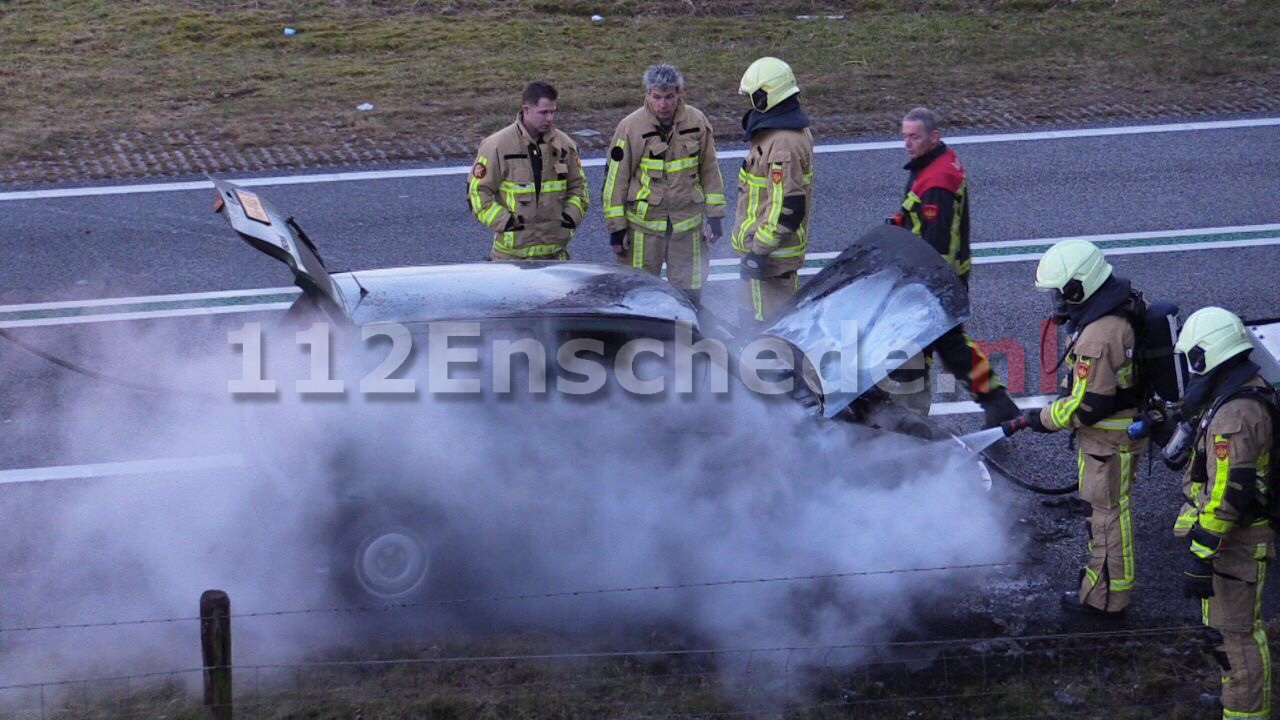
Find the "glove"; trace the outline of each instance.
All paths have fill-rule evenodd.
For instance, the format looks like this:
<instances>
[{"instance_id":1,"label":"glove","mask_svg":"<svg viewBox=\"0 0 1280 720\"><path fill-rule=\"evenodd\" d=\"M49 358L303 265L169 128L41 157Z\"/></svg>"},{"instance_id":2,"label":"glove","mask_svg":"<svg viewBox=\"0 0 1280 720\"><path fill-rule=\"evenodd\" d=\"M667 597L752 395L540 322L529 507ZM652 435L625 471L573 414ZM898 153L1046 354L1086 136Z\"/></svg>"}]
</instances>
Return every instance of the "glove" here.
<instances>
[{"instance_id":1,"label":"glove","mask_svg":"<svg viewBox=\"0 0 1280 720\"><path fill-rule=\"evenodd\" d=\"M576 226L576 222L566 213L562 213L562 218L561 227L569 229L574 229Z\"/></svg>"},{"instance_id":2,"label":"glove","mask_svg":"<svg viewBox=\"0 0 1280 720\"><path fill-rule=\"evenodd\" d=\"M740 268L740 277L744 279L765 279L765 264L769 255L763 254L749 253L742 258Z\"/></svg>"},{"instance_id":3,"label":"glove","mask_svg":"<svg viewBox=\"0 0 1280 720\"><path fill-rule=\"evenodd\" d=\"M620 255L624 254L626 250L625 242L627 231L626 229L610 232L610 244L615 254Z\"/></svg>"},{"instance_id":4,"label":"glove","mask_svg":"<svg viewBox=\"0 0 1280 720\"><path fill-rule=\"evenodd\" d=\"M1182 573L1183 578L1182 587L1184 596L1190 598L1205 599L1215 596L1212 582L1213 570L1211 562L1188 553L1189 560Z\"/></svg>"},{"instance_id":5,"label":"glove","mask_svg":"<svg viewBox=\"0 0 1280 720\"><path fill-rule=\"evenodd\" d=\"M1024 413L1015 418L1002 422L1000 426L1005 437L1010 437L1022 430L1030 427L1030 421Z\"/></svg>"},{"instance_id":6,"label":"glove","mask_svg":"<svg viewBox=\"0 0 1280 720\"><path fill-rule=\"evenodd\" d=\"M514 214L510 215L506 224L504 227L503 232L519 232L524 230L524 221L522 216Z\"/></svg>"},{"instance_id":7,"label":"glove","mask_svg":"<svg viewBox=\"0 0 1280 720\"><path fill-rule=\"evenodd\" d=\"M1044 433L1050 432L1050 430L1044 426L1040 419L1040 409L1030 409L1025 411L1018 417L1001 423L1001 427L1004 432L1005 437L1009 437L1022 430L1029 428L1037 432Z\"/></svg>"},{"instance_id":8,"label":"glove","mask_svg":"<svg viewBox=\"0 0 1280 720\"><path fill-rule=\"evenodd\" d=\"M717 239L722 236L722 218L707 218L707 222L710 228L710 231L713 238Z\"/></svg>"}]
</instances>

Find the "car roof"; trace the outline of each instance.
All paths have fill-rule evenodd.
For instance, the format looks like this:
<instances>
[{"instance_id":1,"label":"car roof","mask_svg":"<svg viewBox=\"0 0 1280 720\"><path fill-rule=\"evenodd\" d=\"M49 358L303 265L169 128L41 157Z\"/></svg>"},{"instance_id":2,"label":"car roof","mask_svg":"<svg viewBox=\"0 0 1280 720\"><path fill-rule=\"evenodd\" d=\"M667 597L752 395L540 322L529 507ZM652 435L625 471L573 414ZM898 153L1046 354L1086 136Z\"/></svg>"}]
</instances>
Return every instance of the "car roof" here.
<instances>
[{"instance_id":1,"label":"car roof","mask_svg":"<svg viewBox=\"0 0 1280 720\"><path fill-rule=\"evenodd\" d=\"M581 316L628 318L681 322L697 327L697 314L686 296L661 278L624 266L577 262L544 261L494 262L402 267L336 273L331 276L340 291L346 314L357 325L384 322L402 323L520 317Z\"/></svg>"}]
</instances>

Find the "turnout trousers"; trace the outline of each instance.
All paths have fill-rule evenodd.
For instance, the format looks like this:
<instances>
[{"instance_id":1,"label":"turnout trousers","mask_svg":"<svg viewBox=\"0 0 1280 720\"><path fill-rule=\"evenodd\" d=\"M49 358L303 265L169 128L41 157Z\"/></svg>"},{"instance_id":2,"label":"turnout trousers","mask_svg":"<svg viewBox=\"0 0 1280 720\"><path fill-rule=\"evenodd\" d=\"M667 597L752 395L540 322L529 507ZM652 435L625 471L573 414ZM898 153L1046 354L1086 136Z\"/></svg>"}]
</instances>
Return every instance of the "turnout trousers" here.
<instances>
[{"instance_id":1,"label":"turnout trousers","mask_svg":"<svg viewBox=\"0 0 1280 720\"><path fill-rule=\"evenodd\" d=\"M1221 701L1224 720L1271 718L1271 666L1267 634L1261 615L1261 608L1266 570L1276 553L1271 542L1258 544L1224 542L1213 562L1213 596L1202 601L1202 618L1213 654L1221 669Z\"/></svg>"},{"instance_id":2,"label":"turnout trousers","mask_svg":"<svg viewBox=\"0 0 1280 720\"><path fill-rule=\"evenodd\" d=\"M1078 430L1079 451L1077 456L1080 497L1091 505L1091 514L1087 522L1088 538L1088 559L1082 571L1079 592L1079 602L1102 611L1117 612L1128 607L1134 585L1134 541L1131 511L1131 491L1136 472L1137 460L1146 444L1146 440L1130 441L1123 429L1102 429L1090 427Z\"/></svg>"}]
</instances>

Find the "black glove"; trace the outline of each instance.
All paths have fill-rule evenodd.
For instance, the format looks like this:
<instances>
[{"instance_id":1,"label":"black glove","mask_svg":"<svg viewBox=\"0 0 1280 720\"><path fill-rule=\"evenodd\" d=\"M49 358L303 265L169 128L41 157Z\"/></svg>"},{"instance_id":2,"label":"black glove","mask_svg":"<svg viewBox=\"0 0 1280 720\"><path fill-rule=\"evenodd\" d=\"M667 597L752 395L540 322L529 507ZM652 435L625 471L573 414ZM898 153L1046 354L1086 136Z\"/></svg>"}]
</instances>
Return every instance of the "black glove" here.
<instances>
[{"instance_id":1,"label":"black glove","mask_svg":"<svg viewBox=\"0 0 1280 720\"><path fill-rule=\"evenodd\" d=\"M1030 409L1025 411L1019 417L1000 423L1006 437L1009 437L1021 430L1029 428L1037 432L1044 433L1052 432L1042 424L1040 417L1040 409Z\"/></svg>"},{"instance_id":2,"label":"black glove","mask_svg":"<svg viewBox=\"0 0 1280 720\"><path fill-rule=\"evenodd\" d=\"M1184 596L1189 598L1206 599L1215 595L1212 582L1213 570L1211 562L1189 553L1189 559L1183 571L1183 580L1182 587Z\"/></svg>"},{"instance_id":3,"label":"black glove","mask_svg":"<svg viewBox=\"0 0 1280 720\"><path fill-rule=\"evenodd\" d=\"M765 279L765 266L768 256L764 254L750 253L742 257L740 268L740 277L744 279Z\"/></svg>"},{"instance_id":4,"label":"black glove","mask_svg":"<svg viewBox=\"0 0 1280 720\"><path fill-rule=\"evenodd\" d=\"M626 229L610 232L610 244L615 254L622 255L625 251L625 239L627 231Z\"/></svg>"},{"instance_id":5,"label":"black glove","mask_svg":"<svg viewBox=\"0 0 1280 720\"><path fill-rule=\"evenodd\" d=\"M999 425L1002 429L1005 437L1010 437L1022 430L1030 427L1030 422L1025 414L1003 422Z\"/></svg>"},{"instance_id":6,"label":"black glove","mask_svg":"<svg viewBox=\"0 0 1280 720\"><path fill-rule=\"evenodd\" d=\"M576 226L576 222L566 213L562 213L562 218L561 227L569 229L574 229Z\"/></svg>"},{"instance_id":7,"label":"black glove","mask_svg":"<svg viewBox=\"0 0 1280 720\"><path fill-rule=\"evenodd\" d=\"M706 219L710 229L712 236L717 237L722 236L722 218L715 217Z\"/></svg>"},{"instance_id":8,"label":"black glove","mask_svg":"<svg viewBox=\"0 0 1280 720\"><path fill-rule=\"evenodd\" d=\"M503 230L505 232L519 232L524 230L524 221L522 216L511 214Z\"/></svg>"}]
</instances>

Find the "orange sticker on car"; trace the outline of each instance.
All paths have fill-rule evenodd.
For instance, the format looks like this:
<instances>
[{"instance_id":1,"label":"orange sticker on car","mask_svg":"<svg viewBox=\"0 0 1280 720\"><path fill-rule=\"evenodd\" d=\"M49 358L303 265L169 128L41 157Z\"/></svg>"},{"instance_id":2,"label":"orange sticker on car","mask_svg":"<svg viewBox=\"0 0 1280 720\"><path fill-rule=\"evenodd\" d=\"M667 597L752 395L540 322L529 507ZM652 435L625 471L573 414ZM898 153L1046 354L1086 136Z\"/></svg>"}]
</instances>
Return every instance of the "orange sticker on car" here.
<instances>
[{"instance_id":1,"label":"orange sticker on car","mask_svg":"<svg viewBox=\"0 0 1280 720\"><path fill-rule=\"evenodd\" d=\"M1214 447L1214 452L1216 457L1219 461L1226 460L1229 454L1229 443L1225 440L1220 440L1215 442Z\"/></svg>"},{"instance_id":2,"label":"orange sticker on car","mask_svg":"<svg viewBox=\"0 0 1280 720\"><path fill-rule=\"evenodd\" d=\"M771 170L771 181L776 184L781 183L783 178L783 173L781 168L775 168Z\"/></svg>"},{"instance_id":3,"label":"orange sticker on car","mask_svg":"<svg viewBox=\"0 0 1280 720\"><path fill-rule=\"evenodd\" d=\"M487 172L486 166L483 164L478 162L473 165L472 174L476 179L483 179Z\"/></svg>"},{"instance_id":4,"label":"orange sticker on car","mask_svg":"<svg viewBox=\"0 0 1280 720\"><path fill-rule=\"evenodd\" d=\"M925 220L929 221L933 221L937 219L939 212L938 206L933 204L925 204L922 209L922 214Z\"/></svg>"},{"instance_id":5,"label":"orange sticker on car","mask_svg":"<svg viewBox=\"0 0 1280 720\"><path fill-rule=\"evenodd\" d=\"M1082 380L1087 378L1089 373L1089 365L1087 361L1081 361L1076 364L1075 373L1077 378Z\"/></svg>"}]
</instances>

